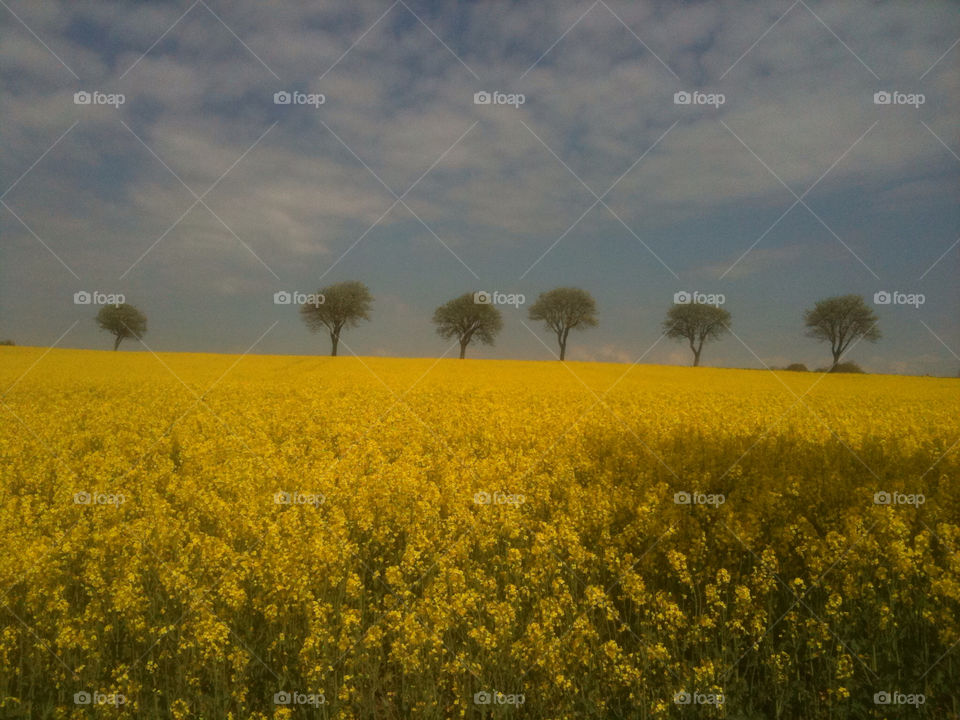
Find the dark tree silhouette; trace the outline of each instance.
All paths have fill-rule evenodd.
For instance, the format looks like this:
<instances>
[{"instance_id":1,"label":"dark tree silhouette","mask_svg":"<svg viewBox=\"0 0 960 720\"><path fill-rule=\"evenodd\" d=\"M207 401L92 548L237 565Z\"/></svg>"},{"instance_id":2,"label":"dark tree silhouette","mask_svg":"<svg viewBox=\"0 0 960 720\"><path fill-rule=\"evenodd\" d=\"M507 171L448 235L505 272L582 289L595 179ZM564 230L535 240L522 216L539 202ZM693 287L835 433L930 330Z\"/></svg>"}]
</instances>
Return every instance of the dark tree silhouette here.
<instances>
[{"instance_id":1,"label":"dark tree silhouette","mask_svg":"<svg viewBox=\"0 0 960 720\"><path fill-rule=\"evenodd\" d=\"M712 305L693 303L689 304L677 304L671 307L663 324L666 335L674 339L686 339L694 356L693 367L699 366L702 349L705 342L719 339L728 330L731 320L730 313L723 309Z\"/></svg>"},{"instance_id":2,"label":"dark tree silhouette","mask_svg":"<svg viewBox=\"0 0 960 720\"><path fill-rule=\"evenodd\" d=\"M841 357L854 341L860 338L873 342L881 338L877 316L860 295L846 295L831 297L818 301L813 308L804 311L804 321L808 337L830 342L833 360L830 371L835 371Z\"/></svg>"},{"instance_id":3,"label":"dark tree silhouette","mask_svg":"<svg viewBox=\"0 0 960 720\"><path fill-rule=\"evenodd\" d=\"M122 340L129 338L139 339L147 332L147 319L138 309L127 303L102 307L97 316L96 321L100 328L113 334L115 338L114 351L117 350Z\"/></svg>"},{"instance_id":4,"label":"dark tree silhouette","mask_svg":"<svg viewBox=\"0 0 960 720\"><path fill-rule=\"evenodd\" d=\"M536 302L530 307L528 315L531 320L544 322L548 328L556 334L560 351L559 360L564 361L568 336L571 329L584 329L598 325L595 300L591 295L582 289L570 287L561 287L540 294Z\"/></svg>"},{"instance_id":5,"label":"dark tree silhouette","mask_svg":"<svg viewBox=\"0 0 960 720\"><path fill-rule=\"evenodd\" d=\"M328 286L318 291L323 298L323 303L302 305L300 309L302 318L312 332L327 330L331 340L331 356L337 356L339 342L341 333L344 328L357 326L361 320L370 320L369 314L372 301L372 296L367 286L358 281L349 281Z\"/></svg>"},{"instance_id":6,"label":"dark tree silhouette","mask_svg":"<svg viewBox=\"0 0 960 720\"><path fill-rule=\"evenodd\" d=\"M475 302L475 292L470 292L456 298L437 308L432 320L437 326L438 335L446 339L456 337L460 345L460 359L464 359L467 346L475 339L487 345L493 345L496 334L502 329L502 319L500 311L492 305Z\"/></svg>"}]
</instances>

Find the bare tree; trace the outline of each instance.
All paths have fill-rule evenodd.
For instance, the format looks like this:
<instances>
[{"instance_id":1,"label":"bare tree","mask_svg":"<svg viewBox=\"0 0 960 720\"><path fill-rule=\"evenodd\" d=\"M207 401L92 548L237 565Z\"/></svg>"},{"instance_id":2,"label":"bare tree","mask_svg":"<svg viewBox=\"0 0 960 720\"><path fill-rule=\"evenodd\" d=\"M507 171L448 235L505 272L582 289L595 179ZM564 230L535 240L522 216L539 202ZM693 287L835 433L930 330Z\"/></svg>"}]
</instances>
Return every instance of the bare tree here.
<instances>
[{"instance_id":1,"label":"bare tree","mask_svg":"<svg viewBox=\"0 0 960 720\"><path fill-rule=\"evenodd\" d=\"M704 342L717 340L728 330L731 319L730 313L723 309L712 305L692 303L690 304L676 304L671 307L663 324L666 335L674 339L686 339L694 356L693 366L698 367Z\"/></svg>"},{"instance_id":2,"label":"bare tree","mask_svg":"<svg viewBox=\"0 0 960 720\"><path fill-rule=\"evenodd\" d=\"M325 287L316 293L316 302L303 304L300 308L301 316L311 332L328 331L331 341L331 356L337 356L339 342L341 333L344 328L357 326L361 320L370 320L369 314L372 301L372 296L367 286L358 281L348 281Z\"/></svg>"},{"instance_id":3,"label":"bare tree","mask_svg":"<svg viewBox=\"0 0 960 720\"><path fill-rule=\"evenodd\" d=\"M122 340L129 338L139 339L147 332L147 319L138 309L127 303L102 307L97 316L96 321L100 328L113 334L115 338L113 351L117 350Z\"/></svg>"},{"instance_id":4,"label":"bare tree","mask_svg":"<svg viewBox=\"0 0 960 720\"><path fill-rule=\"evenodd\" d=\"M487 345L493 345L496 334L502 329L502 319L500 311L494 305L476 302L476 293L470 292L456 298L437 308L432 320L437 326L437 331L440 336L447 339L456 337L460 345L460 359L464 359L467 346L475 339Z\"/></svg>"},{"instance_id":5,"label":"bare tree","mask_svg":"<svg viewBox=\"0 0 960 720\"><path fill-rule=\"evenodd\" d=\"M556 334L560 351L560 360L564 361L568 336L571 329L584 329L598 325L595 300L589 293L579 288L561 287L540 294L536 302L530 307L528 315L531 320L544 322L548 328Z\"/></svg>"},{"instance_id":6,"label":"bare tree","mask_svg":"<svg viewBox=\"0 0 960 720\"><path fill-rule=\"evenodd\" d=\"M860 295L846 295L831 297L818 301L813 308L805 311L804 320L808 337L830 342L833 362L829 371L834 371L844 353L854 341L860 338L873 342L881 338L881 332L877 326L878 318Z\"/></svg>"}]
</instances>

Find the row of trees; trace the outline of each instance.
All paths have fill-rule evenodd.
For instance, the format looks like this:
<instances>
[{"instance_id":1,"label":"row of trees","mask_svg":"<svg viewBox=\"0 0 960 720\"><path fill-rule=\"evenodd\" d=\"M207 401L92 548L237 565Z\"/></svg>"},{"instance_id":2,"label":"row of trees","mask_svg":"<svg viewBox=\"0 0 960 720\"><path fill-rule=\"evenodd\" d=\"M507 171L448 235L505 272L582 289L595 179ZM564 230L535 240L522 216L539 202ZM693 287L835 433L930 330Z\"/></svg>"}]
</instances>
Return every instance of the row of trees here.
<instances>
[{"instance_id":1,"label":"row of trees","mask_svg":"<svg viewBox=\"0 0 960 720\"><path fill-rule=\"evenodd\" d=\"M478 302L478 293L471 292L460 296L437 308L432 319L439 335L447 340L456 336L460 347L460 360L465 357L466 349L473 339L492 346L495 337L502 327L501 311L490 303ZM556 335L560 361L565 359L569 333L573 330L581 330L598 325L595 300L589 293L577 288L561 287L542 293L528 311L528 317L534 321L541 322Z\"/></svg>"},{"instance_id":2,"label":"row of trees","mask_svg":"<svg viewBox=\"0 0 960 720\"><path fill-rule=\"evenodd\" d=\"M831 370L835 369L844 353L860 338L874 342L881 337L877 317L860 295L844 295L821 300L803 314L808 336L830 343L832 356ZM435 310L432 320L439 335L446 339L457 338L461 360L465 357L467 348L473 341L492 346L503 325L501 311L477 292L468 292L449 301ZM561 287L542 293L528 310L529 320L543 323L556 337L561 362L565 359L570 330L583 330L598 325L596 302L588 292L579 288ZM373 297L363 283L352 281L329 286L321 291L325 301L321 304L306 304L300 307L302 316L311 331L329 331L332 347L331 354L336 356L341 330L368 319ZM717 306L693 302L686 304L673 304L663 322L664 333L669 338L687 342L692 353L694 366L699 366L704 344L721 338L731 328L730 312Z\"/></svg>"},{"instance_id":3,"label":"row of trees","mask_svg":"<svg viewBox=\"0 0 960 720\"><path fill-rule=\"evenodd\" d=\"M446 339L456 338L460 348L460 359L465 358L467 347L474 341L491 346L503 325L501 312L484 293L468 292L449 301L435 310L432 320L439 335ZM336 357L341 333L345 328L354 327L364 320L369 320L373 298L368 288L358 281L350 281L328 286L316 294L323 297L323 303L305 304L300 307L301 317L312 332L328 332L331 340L331 355ZM542 293L529 310L530 319L543 322L556 336L561 360L565 357L570 330L587 328L597 325L595 299L583 289L563 287Z\"/></svg>"},{"instance_id":4,"label":"row of trees","mask_svg":"<svg viewBox=\"0 0 960 720\"><path fill-rule=\"evenodd\" d=\"M881 337L877 317L860 295L844 295L821 300L803 314L808 336L830 344L833 361L829 370L836 369L844 353L860 338L874 342ZM356 280L331 285L318 292L324 302L303 304L300 308L301 317L311 332L328 332L331 342L331 355L336 357L342 331L369 320L373 297L366 285ZM503 325L502 314L484 293L467 292L436 308L432 318L439 335L446 339L456 338L462 360L470 343L476 342L492 346ZM596 302L588 292L579 288L561 287L542 293L527 311L529 319L542 324L556 336L561 361L565 359L571 330L583 330L598 325ZM692 353L694 366L699 366L704 344L717 340L730 331L731 314L719 306L691 302L687 304L675 304L669 309L663 322L663 332L669 338L687 342ZM147 330L147 319L135 306L125 304L102 307L96 319L99 326L115 336L114 350L127 338L139 339Z\"/></svg>"}]
</instances>

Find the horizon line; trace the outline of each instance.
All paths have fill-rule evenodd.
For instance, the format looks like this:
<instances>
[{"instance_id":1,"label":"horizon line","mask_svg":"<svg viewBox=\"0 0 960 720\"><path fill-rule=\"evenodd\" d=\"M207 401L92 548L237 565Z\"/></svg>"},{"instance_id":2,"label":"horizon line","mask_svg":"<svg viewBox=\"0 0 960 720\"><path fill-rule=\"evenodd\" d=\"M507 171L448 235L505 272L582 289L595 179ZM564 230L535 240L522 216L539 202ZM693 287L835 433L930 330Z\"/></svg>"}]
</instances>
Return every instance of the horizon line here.
<instances>
[{"instance_id":1,"label":"horizon line","mask_svg":"<svg viewBox=\"0 0 960 720\"><path fill-rule=\"evenodd\" d=\"M820 369L799 371L778 367L731 367L702 365L698 367L687 365L656 363L596 360L567 360L551 359L547 360L512 358L463 358L429 356L353 355L342 355L334 356L327 354L307 355L291 353L226 352L206 351L185 351L129 349L121 352L126 355L134 354L151 355L215 355L228 357L247 356L308 359L353 360L375 359L380 360L433 360L438 362L446 360L454 362L470 361L479 362L515 362L553 364L575 363L580 364L657 367L668 368L685 368L693 370L715 370L804 373L817 374L886 376L900 378L904 377L946 379L958 379L957 376L949 375L901 373L888 373L864 371L860 373L830 373ZM115 355L122 351L106 349L58 347L29 345L0 345L0 352L11 350L41 350L49 353L54 351L96 353Z\"/></svg>"}]
</instances>

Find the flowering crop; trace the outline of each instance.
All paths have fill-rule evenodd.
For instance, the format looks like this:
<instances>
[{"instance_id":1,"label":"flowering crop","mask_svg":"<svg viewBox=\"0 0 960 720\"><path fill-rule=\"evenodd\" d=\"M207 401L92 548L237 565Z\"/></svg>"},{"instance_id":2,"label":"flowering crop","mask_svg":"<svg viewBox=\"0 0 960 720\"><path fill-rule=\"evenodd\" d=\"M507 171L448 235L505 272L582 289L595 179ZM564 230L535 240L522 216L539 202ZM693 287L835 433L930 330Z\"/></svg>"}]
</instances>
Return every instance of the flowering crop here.
<instances>
[{"instance_id":1,"label":"flowering crop","mask_svg":"<svg viewBox=\"0 0 960 720\"><path fill-rule=\"evenodd\" d=\"M959 712L960 620L960 386L956 380L593 364L113 353L7 348L0 355L0 440L0 713L9 717L227 718L672 717L789 718L884 717L892 704L922 705L931 718Z\"/></svg>"}]
</instances>

